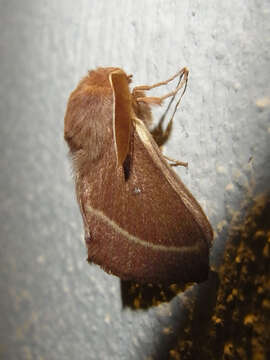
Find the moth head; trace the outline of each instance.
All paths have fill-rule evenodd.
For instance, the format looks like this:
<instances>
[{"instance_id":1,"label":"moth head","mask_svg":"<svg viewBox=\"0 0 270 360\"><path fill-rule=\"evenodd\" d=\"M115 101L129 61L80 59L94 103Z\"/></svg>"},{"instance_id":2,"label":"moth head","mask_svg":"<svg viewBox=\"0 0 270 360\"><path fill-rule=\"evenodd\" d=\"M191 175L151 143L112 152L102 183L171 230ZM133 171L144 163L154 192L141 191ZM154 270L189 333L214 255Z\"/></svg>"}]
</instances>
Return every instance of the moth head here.
<instances>
[{"instance_id":1,"label":"moth head","mask_svg":"<svg viewBox=\"0 0 270 360\"><path fill-rule=\"evenodd\" d=\"M99 87L106 88L104 87L110 88L109 75L112 71L118 70L120 68L114 67L100 67L96 69L88 72L88 78L90 83L93 84L94 84Z\"/></svg>"}]
</instances>

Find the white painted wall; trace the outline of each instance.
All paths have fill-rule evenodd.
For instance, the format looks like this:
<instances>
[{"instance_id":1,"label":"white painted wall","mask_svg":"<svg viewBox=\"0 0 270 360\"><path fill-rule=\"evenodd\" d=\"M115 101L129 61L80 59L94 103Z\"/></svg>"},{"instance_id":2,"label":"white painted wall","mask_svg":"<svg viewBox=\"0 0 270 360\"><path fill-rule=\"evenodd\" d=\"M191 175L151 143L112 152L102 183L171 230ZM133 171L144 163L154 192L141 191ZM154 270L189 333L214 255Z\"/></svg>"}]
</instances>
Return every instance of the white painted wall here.
<instances>
[{"instance_id":1,"label":"white painted wall","mask_svg":"<svg viewBox=\"0 0 270 360\"><path fill-rule=\"evenodd\" d=\"M168 78L184 65L190 69L190 76L187 90L174 122L174 132L163 150L169 156L189 162L189 169L176 169L184 182L201 203L214 227L217 235L212 254L212 265L218 264L232 215L237 211L242 212L245 199L269 188L270 172L269 158L270 116L270 6L269 1L248 1L148 0L97 0L59 1L25 0L0 0L0 128L0 167L1 280L1 336L0 353L7 359L110 359L142 359L147 355L161 353L161 343L169 348L169 336L163 334L163 327L169 324L174 328L183 317L183 297L176 298L170 303L171 314L160 307L144 312L122 311L119 290L119 280L102 272L98 267L86 265L84 244L81 240L83 229L74 194L70 168L66 155L67 148L63 140L63 120L67 98L79 80L88 70L100 66L119 66L134 74L134 85L152 83Z\"/></svg>"}]
</instances>

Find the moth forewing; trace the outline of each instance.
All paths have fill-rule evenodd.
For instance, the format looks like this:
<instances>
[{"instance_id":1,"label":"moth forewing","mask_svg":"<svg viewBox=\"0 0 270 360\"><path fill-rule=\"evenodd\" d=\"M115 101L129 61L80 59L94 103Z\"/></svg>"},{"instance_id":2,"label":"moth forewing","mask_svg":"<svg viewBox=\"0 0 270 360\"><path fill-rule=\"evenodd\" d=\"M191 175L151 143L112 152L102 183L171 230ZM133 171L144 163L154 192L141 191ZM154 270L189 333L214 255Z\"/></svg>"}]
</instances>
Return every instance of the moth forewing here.
<instances>
[{"instance_id":1,"label":"moth forewing","mask_svg":"<svg viewBox=\"0 0 270 360\"><path fill-rule=\"evenodd\" d=\"M128 84L130 80L125 73L121 70L116 70L110 73L109 78L113 93L113 128L115 149L117 158L117 162L118 166L122 165L129 151L129 146L130 136L132 117L132 102Z\"/></svg>"},{"instance_id":2,"label":"moth forewing","mask_svg":"<svg viewBox=\"0 0 270 360\"><path fill-rule=\"evenodd\" d=\"M190 215L201 229L202 233L202 236L209 245L211 244L213 235L211 226L200 205L171 168L167 162L148 130L142 121L138 118L134 118L135 130L146 149L153 161L159 168L171 187L174 189L176 195L184 204L190 213Z\"/></svg>"}]
</instances>

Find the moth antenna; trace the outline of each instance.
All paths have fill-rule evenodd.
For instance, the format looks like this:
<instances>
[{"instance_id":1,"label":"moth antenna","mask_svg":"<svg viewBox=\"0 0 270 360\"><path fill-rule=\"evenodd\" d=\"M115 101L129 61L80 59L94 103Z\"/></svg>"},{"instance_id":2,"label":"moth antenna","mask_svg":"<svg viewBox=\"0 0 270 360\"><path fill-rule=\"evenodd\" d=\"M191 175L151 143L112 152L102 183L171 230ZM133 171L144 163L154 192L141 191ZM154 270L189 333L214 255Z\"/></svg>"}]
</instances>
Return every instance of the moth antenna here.
<instances>
[{"instance_id":1,"label":"moth antenna","mask_svg":"<svg viewBox=\"0 0 270 360\"><path fill-rule=\"evenodd\" d=\"M158 145L158 146L162 146L167 140L169 136L172 129L172 122L169 122L164 133L163 128L163 124L167 115L170 110L173 103L176 95L173 95L168 103L166 109L160 118L158 123L156 127L152 129L151 133L155 140ZM176 85L176 89L178 87L182 79L183 75L184 74L181 74Z\"/></svg>"},{"instance_id":2,"label":"moth antenna","mask_svg":"<svg viewBox=\"0 0 270 360\"><path fill-rule=\"evenodd\" d=\"M186 77L186 78L183 79L185 83L184 88L180 97L176 104L172 115L170 119L169 123L172 123L173 119L178 107L185 92L187 87L188 78L188 74ZM181 85L180 83L179 86ZM175 94L174 97L176 94L175 92Z\"/></svg>"},{"instance_id":3,"label":"moth antenna","mask_svg":"<svg viewBox=\"0 0 270 360\"><path fill-rule=\"evenodd\" d=\"M173 96L172 96L167 107L165 111L161 117L159 123L161 127L166 117L167 113L168 113L173 102L175 98L176 94ZM182 79L182 75L181 75L178 80L178 82L176 86L176 88L178 87Z\"/></svg>"}]
</instances>

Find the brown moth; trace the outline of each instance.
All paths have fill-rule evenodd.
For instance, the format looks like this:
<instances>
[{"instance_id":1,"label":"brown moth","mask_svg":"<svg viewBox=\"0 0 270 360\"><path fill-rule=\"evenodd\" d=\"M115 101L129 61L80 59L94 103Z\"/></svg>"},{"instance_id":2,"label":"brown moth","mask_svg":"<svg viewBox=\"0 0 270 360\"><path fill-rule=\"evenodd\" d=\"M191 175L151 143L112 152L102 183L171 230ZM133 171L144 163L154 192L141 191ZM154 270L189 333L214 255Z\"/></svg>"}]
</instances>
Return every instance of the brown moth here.
<instances>
[{"instance_id":1,"label":"brown moth","mask_svg":"<svg viewBox=\"0 0 270 360\"><path fill-rule=\"evenodd\" d=\"M165 284L177 282L202 281L208 278L209 264L209 250L213 236L212 228L199 204L184 185L168 163L148 130L148 126L151 122L150 104L161 104L164 99L170 96L174 96L181 87L186 86L188 73L186 67L169 79L151 86L142 86L129 90L131 79L121 68L97 68L89 73L80 82L75 90L71 93L66 110L64 135L70 149L74 169L77 197L84 223L85 239L88 250L88 261L98 264L106 271L118 276L124 280L132 280L142 283L161 283ZM179 84L175 90L161 97L146 97L143 92L172 81L176 76L180 76Z\"/></svg>"}]
</instances>

